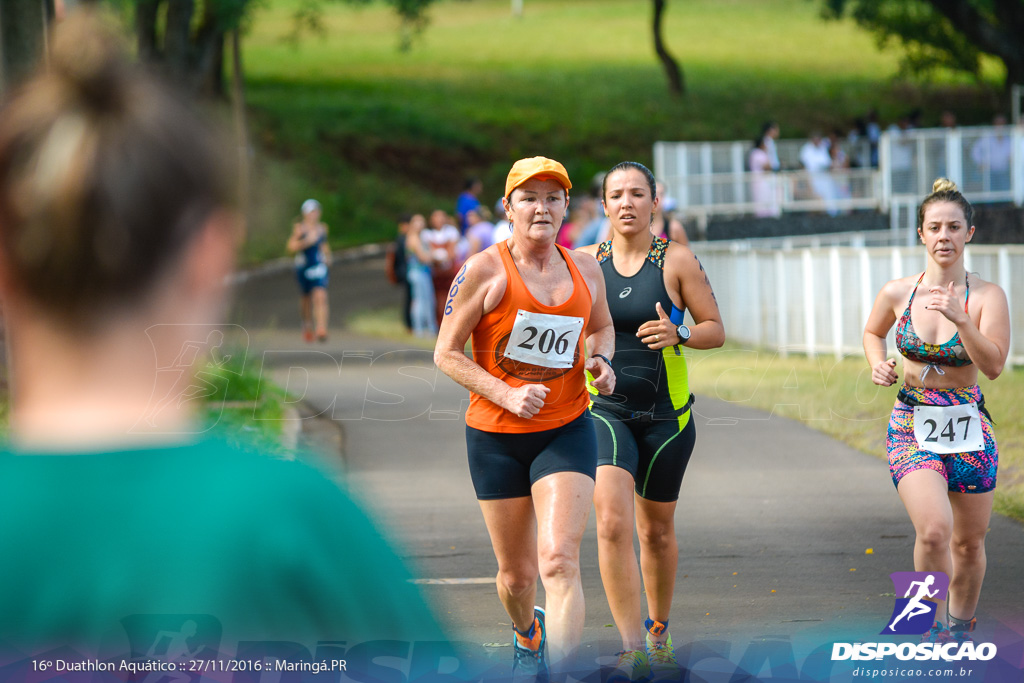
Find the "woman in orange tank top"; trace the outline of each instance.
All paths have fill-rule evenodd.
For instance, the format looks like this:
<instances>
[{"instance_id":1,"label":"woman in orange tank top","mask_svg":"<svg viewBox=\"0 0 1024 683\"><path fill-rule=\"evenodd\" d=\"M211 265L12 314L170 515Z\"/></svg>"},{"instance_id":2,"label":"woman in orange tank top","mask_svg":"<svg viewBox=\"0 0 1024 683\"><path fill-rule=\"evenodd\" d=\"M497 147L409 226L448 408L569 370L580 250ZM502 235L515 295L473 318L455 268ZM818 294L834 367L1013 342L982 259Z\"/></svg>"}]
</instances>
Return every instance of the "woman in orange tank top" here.
<instances>
[{"instance_id":1,"label":"woman in orange tank top","mask_svg":"<svg viewBox=\"0 0 1024 683\"><path fill-rule=\"evenodd\" d=\"M579 549L593 497L597 442L589 415L585 371L593 374L593 385L600 393L611 393L615 380L610 361L614 351L614 333L599 265L589 256L571 253L555 244L555 237L566 212L571 185L564 167L554 160L538 157L517 161L508 175L503 205L513 229L512 237L470 258L452 283L434 355L437 366L472 393L467 417L467 448L471 474L498 564L497 591L513 625L513 667L521 674L541 673L548 665L573 668L569 656L581 642L584 606L579 567ZM545 585L546 610L534 606L538 575ZM463 351L472 338L472 359Z\"/></svg>"}]
</instances>

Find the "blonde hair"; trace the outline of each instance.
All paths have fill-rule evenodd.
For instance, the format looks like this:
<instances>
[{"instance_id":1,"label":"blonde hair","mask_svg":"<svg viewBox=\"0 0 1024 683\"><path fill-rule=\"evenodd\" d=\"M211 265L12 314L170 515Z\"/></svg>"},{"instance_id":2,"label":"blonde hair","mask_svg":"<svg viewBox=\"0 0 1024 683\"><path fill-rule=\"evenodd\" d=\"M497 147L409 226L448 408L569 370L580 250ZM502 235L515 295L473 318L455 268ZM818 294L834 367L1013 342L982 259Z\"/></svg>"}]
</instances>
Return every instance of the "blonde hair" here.
<instances>
[{"instance_id":1,"label":"blonde hair","mask_svg":"<svg viewBox=\"0 0 1024 683\"><path fill-rule=\"evenodd\" d=\"M933 183L932 192L922 202L918 211L918 229L923 229L925 209L933 203L948 202L956 204L962 209L968 228L973 225L974 209L958 189L956 184L947 178L938 178Z\"/></svg>"},{"instance_id":2,"label":"blonde hair","mask_svg":"<svg viewBox=\"0 0 1024 683\"><path fill-rule=\"evenodd\" d=\"M217 138L179 98L126 58L119 36L95 12L79 11L57 26L47 66L9 96L0 113L0 257L16 292L55 317L76 327L98 324L103 311L142 301L214 210L233 205L233 188Z\"/></svg>"}]
</instances>

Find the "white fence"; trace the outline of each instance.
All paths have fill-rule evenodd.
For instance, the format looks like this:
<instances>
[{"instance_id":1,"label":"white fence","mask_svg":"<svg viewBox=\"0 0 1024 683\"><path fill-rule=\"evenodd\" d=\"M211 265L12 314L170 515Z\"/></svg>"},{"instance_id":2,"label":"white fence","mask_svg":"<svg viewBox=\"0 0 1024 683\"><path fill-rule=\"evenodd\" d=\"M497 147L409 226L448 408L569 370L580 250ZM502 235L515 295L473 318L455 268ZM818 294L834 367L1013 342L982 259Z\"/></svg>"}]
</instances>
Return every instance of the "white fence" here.
<instances>
[{"instance_id":1,"label":"white fence","mask_svg":"<svg viewBox=\"0 0 1024 683\"><path fill-rule=\"evenodd\" d=\"M855 209L878 207L882 203L880 175L874 169L849 169L842 171L811 174L801 171L786 171L775 173L733 173L686 176L671 178L668 194L677 200L682 211L691 215L700 214L712 215L751 214L763 216L779 216L782 212L805 211L827 211L835 213Z\"/></svg>"},{"instance_id":2,"label":"white fence","mask_svg":"<svg viewBox=\"0 0 1024 683\"><path fill-rule=\"evenodd\" d=\"M713 283L728 338L749 345L778 349L782 353L831 354L838 358L848 354L861 354L863 329L877 294L887 281L922 271L925 265L924 248L839 247L786 250L737 250L734 245L702 242L692 244ZM1024 330L1024 281L1024 246L980 246L968 246L964 260L969 271L1000 285L1009 299L1012 331ZM1011 341L1010 364L1024 364L1024 335L1014 334ZM894 353L894 331L888 341L890 353Z\"/></svg>"},{"instance_id":3,"label":"white fence","mask_svg":"<svg viewBox=\"0 0 1024 683\"><path fill-rule=\"evenodd\" d=\"M896 131L884 134L879 145L879 167L882 173L883 195L890 200L918 201L930 192L934 178L947 177L955 181L972 203L1009 202L1024 203L1024 130L1006 126Z\"/></svg>"},{"instance_id":4,"label":"white fence","mask_svg":"<svg viewBox=\"0 0 1024 683\"><path fill-rule=\"evenodd\" d=\"M815 174L797 170L763 174L748 173L746 160L752 144L746 141L714 142L659 142L654 145L654 172L666 185L668 195L678 201L678 210L703 222L711 215L746 214L776 215L783 211L844 211L867 207L891 214L893 229L912 227L915 203L929 193L935 177L948 177L955 181L972 203L1011 202L1024 206L1024 126L947 128L884 132L879 140L879 169L864 168ZM799 150L805 140L780 140L776 145L783 168L799 168ZM864 155L856 149L848 149L848 156Z\"/></svg>"}]
</instances>

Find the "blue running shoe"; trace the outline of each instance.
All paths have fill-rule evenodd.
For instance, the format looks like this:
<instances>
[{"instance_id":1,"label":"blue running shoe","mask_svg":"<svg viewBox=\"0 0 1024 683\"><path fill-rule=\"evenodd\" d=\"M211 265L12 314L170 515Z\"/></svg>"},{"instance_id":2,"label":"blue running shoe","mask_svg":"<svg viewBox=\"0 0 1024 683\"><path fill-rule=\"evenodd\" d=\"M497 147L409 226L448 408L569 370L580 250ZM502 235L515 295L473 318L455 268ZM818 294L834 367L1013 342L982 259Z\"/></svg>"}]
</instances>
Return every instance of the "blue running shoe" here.
<instances>
[{"instance_id":1,"label":"blue running shoe","mask_svg":"<svg viewBox=\"0 0 1024 683\"><path fill-rule=\"evenodd\" d=\"M933 625L929 631L922 635L921 642L940 643L949 643L952 639L949 629L940 622L935 621Z\"/></svg>"},{"instance_id":2,"label":"blue running shoe","mask_svg":"<svg viewBox=\"0 0 1024 683\"><path fill-rule=\"evenodd\" d=\"M951 617L950 622L949 630L952 640L958 643L973 642L970 632L974 632L977 622L976 617L972 617L969 621L966 621Z\"/></svg>"},{"instance_id":3,"label":"blue running shoe","mask_svg":"<svg viewBox=\"0 0 1024 683\"><path fill-rule=\"evenodd\" d=\"M514 629L513 646L513 679L543 676L547 674L546 651L546 636L545 613L541 607L535 607L535 617L532 638L527 638Z\"/></svg>"}]
</instances>

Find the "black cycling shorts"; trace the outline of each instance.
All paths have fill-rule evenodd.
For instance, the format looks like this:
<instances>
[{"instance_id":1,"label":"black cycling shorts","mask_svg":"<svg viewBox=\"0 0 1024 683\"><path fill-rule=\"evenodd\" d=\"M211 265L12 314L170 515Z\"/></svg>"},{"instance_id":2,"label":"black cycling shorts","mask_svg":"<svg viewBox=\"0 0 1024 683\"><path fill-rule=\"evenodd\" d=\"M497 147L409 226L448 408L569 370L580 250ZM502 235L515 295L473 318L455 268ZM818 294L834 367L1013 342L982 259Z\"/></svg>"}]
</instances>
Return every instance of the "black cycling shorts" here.
<instances>
[{"instance_id":1,"label":"black cycling shorts","mask_svg":"<svg viewBox=\"0 0 1024 683\"><path fill-rule=\"evenodd\" d=\"M645 499L657 502L672 502L678 499L683 477L694 447L696 432L692 415L689 410L682 416L660 419L639 418L624 418L595 405L591 408L598 436L598 465L618 466L630 472L634 479L636 493ZM685 426L679 426L685 418Z\"/></svg>"},{"instance_id":2,"label":"black cycling shorts","mask_svg":"<svg viewBox=\"0 0 1024 683\"><path fill-rule=\"evenodd\" d=\"M504 433L488 432L466 426L466 438L470 472L478 500L493 500L529 496L533 484L543 477L559 472L578 472L595 479L597 462L597 441L593 421L588 411L584 411L579 417L568 423L554 429L530 433Z\"/></svg>"}]
</instances>

